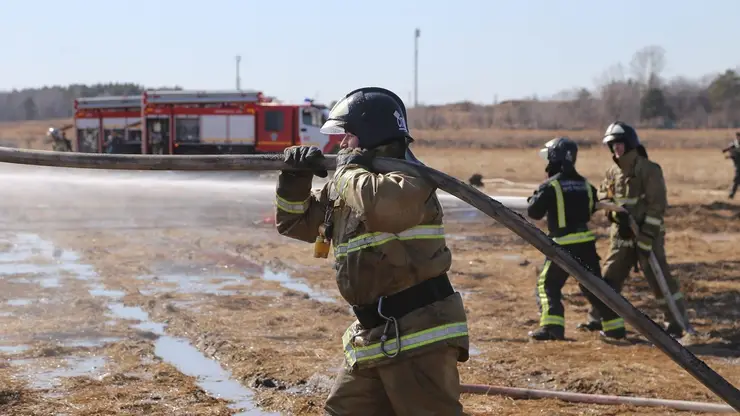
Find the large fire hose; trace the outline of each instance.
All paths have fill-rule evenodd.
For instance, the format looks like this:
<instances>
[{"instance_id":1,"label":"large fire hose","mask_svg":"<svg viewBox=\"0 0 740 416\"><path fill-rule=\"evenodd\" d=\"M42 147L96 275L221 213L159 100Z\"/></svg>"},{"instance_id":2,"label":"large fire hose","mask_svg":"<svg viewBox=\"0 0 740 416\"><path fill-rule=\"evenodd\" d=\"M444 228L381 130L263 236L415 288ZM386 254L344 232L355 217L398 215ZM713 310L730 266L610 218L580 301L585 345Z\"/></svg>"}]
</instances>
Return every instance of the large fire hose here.
<instances>
[{"instance_id":1,"label":"large fire hose","mask_svg":"<svg viewBox=\"0 0 740 416\"><path fill-rule=\"evenodd\" d=\"M529 243L576 279L610 308L616 312L680 366L719 397L736 410L740 411L740 391L679 343L658 325L610 287L604 280L599 278L536 227L521 216L480 191L448 175L421 164L398 159L378 158L373 160L373 168L380 172L398 171L423 178L436 187L464 201L504 225ZM259 155L140 155L96 154L24 150L0 147L0 162L30 165L81 168L126 170L230 171L274 171L295 169L283 163L281 154ZM334 170L336 166L335 156L327 155L323 162L323 169Z\"/></svg>"}]
</instances>

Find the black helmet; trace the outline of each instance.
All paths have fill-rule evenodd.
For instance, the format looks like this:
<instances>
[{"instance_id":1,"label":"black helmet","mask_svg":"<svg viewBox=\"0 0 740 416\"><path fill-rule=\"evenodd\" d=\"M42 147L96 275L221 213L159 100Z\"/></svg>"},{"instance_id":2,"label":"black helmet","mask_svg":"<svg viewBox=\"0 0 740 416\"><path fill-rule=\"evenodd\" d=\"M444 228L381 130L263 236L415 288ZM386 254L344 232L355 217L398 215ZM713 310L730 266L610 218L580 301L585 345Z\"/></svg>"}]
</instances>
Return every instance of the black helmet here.
<instances>
[{"instance_id":1,"label":"black helmet","mask_svg":"<svg viewBox=\"0 0 740 416\"><path fill-rule=\"evenodd\" d=\"M406 144L413 141L408 131L406 109L402 101L395 93L380 87L364 87L350 92L335 105L330 112L327 120L320 131L325 134L343 134L350 133L357 137L361 148L371 149L389 143L395 139L406 138Z\"/></svg>"},{"instance_id":2,"label":"black helmet","mask_svg":"<svg viewBox=\"0 0 740 416\"><path fill-rule=\"evenodd\" d=\"M550 163L563 164L564 162L575 166L578 150L578 146L576 142L566 137L557 137L547 142L543 148L539 150L539 155Z\"/></svg>"}]
</instances>

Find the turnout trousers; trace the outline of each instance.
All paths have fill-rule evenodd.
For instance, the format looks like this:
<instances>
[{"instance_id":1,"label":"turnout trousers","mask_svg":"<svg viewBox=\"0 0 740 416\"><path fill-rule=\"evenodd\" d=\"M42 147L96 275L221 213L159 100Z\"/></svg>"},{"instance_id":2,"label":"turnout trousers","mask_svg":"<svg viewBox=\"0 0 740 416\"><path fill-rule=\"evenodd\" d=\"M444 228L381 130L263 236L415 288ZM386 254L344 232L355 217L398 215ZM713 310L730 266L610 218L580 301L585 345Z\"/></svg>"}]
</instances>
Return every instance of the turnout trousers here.
<instances>
[{"instance_id":1,"label":"turnout trousers","mask_svg":"<svg viewBox=\"0 0 740 416\"><path fill-rule=\"evenodd\" d=\"M613 289L620 294L626 280L629 276L630 270L639 260L639 265L648 264L647 256L635 249L634 240L624 240L619 238L613 230L608 254L603 269L603 277ZM653 241L652 248L673 298L680 313L686 318L686 309L684 297L680 289L680 283L670 272L666 258L665 245L665 234L662 230L657 238ZM643 273L669 324L681 328L679 324L672 315L664 298L652 269L643 267ZM601 312L593 307L589 314L590 320L597 322Z\"/></svg>"},{"instance_id":2,"label":"turnout trousers","mask_svg":"<svg viewBox=\"0 0 740 416\"><path fill-rule=\"evenodd\" d=\"M459 400L460 392L460 380L457 366L458 350L455 346L434 349L425 353L407 358L398 357L398 361L380 366L364 369L343 370L337 377L324 407L326 414L334 416L425 416L462 415L467 416Z\"/></svg>"},{"instance_id":3,"label":"turnout trousers","mask_svg":"<svg viewBox=\"0 0 740 416\"><path fill-rule=\"evenodd\" d=\"M736 167L735 169L735 173L729 195L730 198L734 198L734 196L737 190L738 186L740 186L740 168Z\"/></svg>"},{"instance_id":4,"label":"turnout trousers","mask_svg":"<svg viewBox=\"0 0 740 416\"><path fill-rule=\"evenodd\" d=\"M559 331L564 331L565 324L564 309L562 302L562 289L569 277L568 273L547 258L537 281L536 295L540 312L540 327L547 327ZM624 320L609 308L599 299L579 283L580 290L590 303L593 311L598 311L598 319L601 319L603 331L611 331L624 329ZM562 247L571 253L574 257L579 259L583 265L597 276L601 278L600 267L600 258L597 252L594 240L572 244L562 245Z\"/></svg>"}]
</instances>

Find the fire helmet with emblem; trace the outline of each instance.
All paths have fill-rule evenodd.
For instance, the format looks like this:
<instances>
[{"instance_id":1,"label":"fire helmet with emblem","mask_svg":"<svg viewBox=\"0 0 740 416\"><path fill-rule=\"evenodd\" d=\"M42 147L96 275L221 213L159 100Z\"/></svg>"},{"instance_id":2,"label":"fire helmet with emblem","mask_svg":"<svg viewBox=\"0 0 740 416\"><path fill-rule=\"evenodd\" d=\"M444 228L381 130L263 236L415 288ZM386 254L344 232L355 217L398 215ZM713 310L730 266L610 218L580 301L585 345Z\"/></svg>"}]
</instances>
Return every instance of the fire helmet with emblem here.
<instances>
[{"instance_id":1,"label":"fire helmet with emblem","mask_svg":"<svg viewBox=\"0 0 740 416\"><path fill-rule=\"evenodd\" d=\"M327 120L320 130L322 134L352 134L358 138L360 148L371 149L399 140L405 140L406 145L414 140L410 135L407 124L406 109L401 99L392 91L379 87L363 87L350 92L335 104L330 112Z\"/></svg>"}]
</instances>

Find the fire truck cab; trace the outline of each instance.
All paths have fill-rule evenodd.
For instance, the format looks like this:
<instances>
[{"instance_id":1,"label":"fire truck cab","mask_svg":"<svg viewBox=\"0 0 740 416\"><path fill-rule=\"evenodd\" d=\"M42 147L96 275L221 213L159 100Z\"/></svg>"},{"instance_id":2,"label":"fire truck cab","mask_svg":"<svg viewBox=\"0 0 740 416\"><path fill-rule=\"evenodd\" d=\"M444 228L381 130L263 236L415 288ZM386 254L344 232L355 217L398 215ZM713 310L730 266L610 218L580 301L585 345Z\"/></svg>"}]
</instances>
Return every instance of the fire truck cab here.
<instances>
[{"instance_id":1,"label":"fire truck cab","mask_svg":"<svg viewBox=\"0 0 740 416\"><path fill-rule=\"evenodd\" d=\"M143 138L141 144L141 153L148 154L239 154L282 152L285 147L300 144L317 146L326 152L336 151L341 137L323 135L319 130L326 118L328 112L325 107L308 102L300 104L285 104L276 102L257 91L155 91L145 91L142 97Z\"/></svg>"},{"instance_id":2,"label":"fire truck cab","mask_svg":"<svg viewBox=\"0 0 740 416\"><path fill-rule=\"evenodd\" d=\"M142 136L140 127L141 113L141 96L110 96L108 97L79 98L74 101L76 138L74 145L77 152L96 153L121 153L136 154L140 153Z\"/></svg>"}]
</instances>

